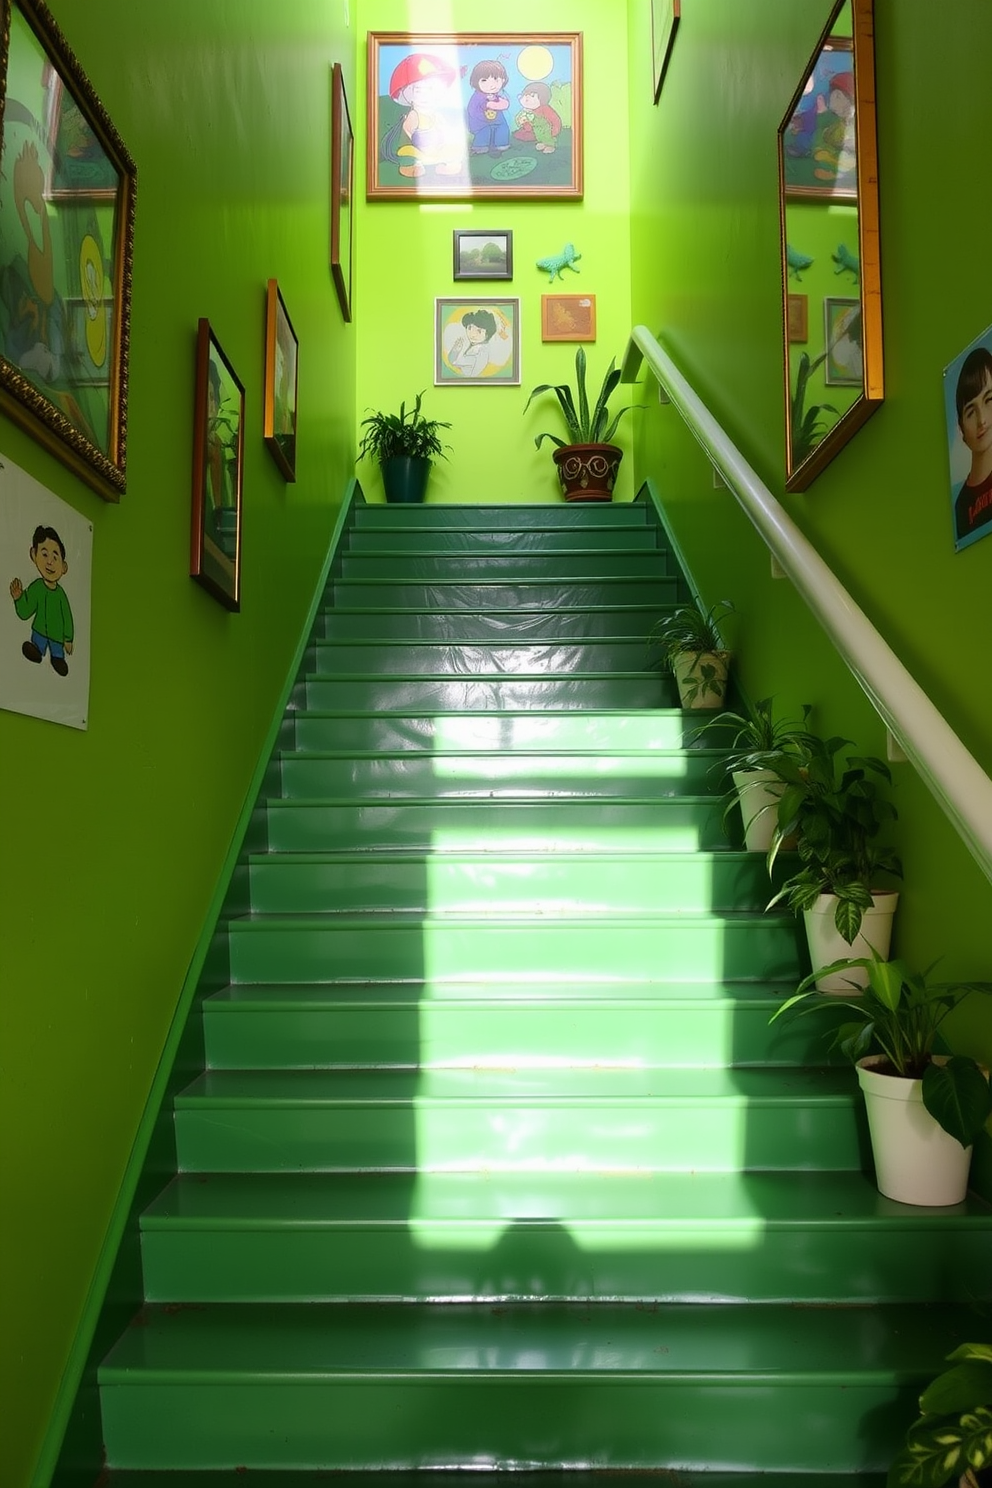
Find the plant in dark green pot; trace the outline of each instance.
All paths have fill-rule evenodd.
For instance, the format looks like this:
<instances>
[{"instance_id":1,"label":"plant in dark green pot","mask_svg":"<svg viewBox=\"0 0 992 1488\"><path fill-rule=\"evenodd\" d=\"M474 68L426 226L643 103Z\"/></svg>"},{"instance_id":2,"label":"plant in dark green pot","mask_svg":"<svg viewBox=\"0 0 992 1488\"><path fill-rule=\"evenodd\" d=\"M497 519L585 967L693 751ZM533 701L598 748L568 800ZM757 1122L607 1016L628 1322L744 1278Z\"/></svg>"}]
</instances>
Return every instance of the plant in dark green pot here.
<instances>
[{"instance_id":1,"label":"plant in dark green pot","mask_svg":"<svg viewBox=\"0 0 992 1488\"><path fill-rule=\"evenodd\" d=\"M657 622L648 636L649 644L660 645L663 653L663 664L671 668L676 678L681 705L684 709L714 709L722 706L726 690L730 653L723 645L718 623L735 610L731 601L721 600L704 613L695 605L681 605Z\"/></svg>"},{"instance_id":2,"label":"plant in dark green pot","mask_svg":"<svg viewBox=\"0 0 992 1488\"><path fill-rule=\"evenodd\" d=\"M436 458L448 458L438 432L451 427L450 423L425 418L421 411L423 392L417 394L412 407L408 409L405 401L401 403L398 415L372 411L360 424L364 430L357 459L374 459L380 464L387 502L423 502L432 462Z\"/></svg>"},{"instance_id":3,"label":"plant in dark green pot","mask_svg":"<svg viewBox=\"0 0 992 1488\"><path fill-rule=\"evenodd\" d=\"M621 373L612 358L595 401L590 404L586 383L586 358L584 348L580 346L575 355L576 386L574 391L569 384L542 384L532 389L524 408L525 413L535 397L550 392L556 396L566 427L567 439L547 431L535 436L535 447L540 448L545 438L556 446L553 455L566 501L610 501L623 452L611 442L622 417L631 410L625 406L610 417L609 400L620 381Z\"/></svg>"},{"instance_id":4,"label":"plant in dark green pot","mask_svg":"<svg viewBox=\"0 0 992 1488\"><path fill-rule=\"evenodd\" d=\"M937 1377L919 1397L920 1413L907 1432L905 1445L891 1464L887 1478L887 1488L939 1488L948 1483L960 1484L962 1488L984 1488L992 1483L992 1343L964 1343L946 1357L952 1366Z\"/></svg>"}]
</instances>

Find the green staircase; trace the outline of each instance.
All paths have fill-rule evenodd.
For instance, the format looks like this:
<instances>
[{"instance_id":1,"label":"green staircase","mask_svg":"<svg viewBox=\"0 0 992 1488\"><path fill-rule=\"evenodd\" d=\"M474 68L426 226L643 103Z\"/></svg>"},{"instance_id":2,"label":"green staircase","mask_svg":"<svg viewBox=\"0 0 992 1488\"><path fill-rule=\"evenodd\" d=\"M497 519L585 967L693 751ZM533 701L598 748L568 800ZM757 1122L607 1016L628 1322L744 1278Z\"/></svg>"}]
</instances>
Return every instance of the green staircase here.
<instances>
[{"instance_id":1,"label":"green staircase","mask_svg":"<svg viewBox=\"0 0 992 1488\"><path fill-rule=\"evenodd\" d=\"M727 846L714 793L716 750L695 744L666 677L646 666L645 635L660 611L689 594L649 503L588 507L358 507L288 711L248 854L219 934L225 976L199 1002L205 1065L181 1083L171 1106L178 1169L140 1216L144 1306L101 1363L98 1392L111 1485L300 1484L391 1470L390 1484L409 1485L414 1470L528 1471L542 1488L573 1488L637 1469L674 1483L743 1488L769 1473L806 1488L878 1483L924 1381L971 1326L967 1294L987 1268L990 1216L977 1200L949 1213L917 1210L881 1199L865 1171L865 1135L851 1070L828 1066L806 1025L768 1028L768 1017L805 967L794 919L761 912L768 893L763 861Z\"/></svg>"}]
</instances>

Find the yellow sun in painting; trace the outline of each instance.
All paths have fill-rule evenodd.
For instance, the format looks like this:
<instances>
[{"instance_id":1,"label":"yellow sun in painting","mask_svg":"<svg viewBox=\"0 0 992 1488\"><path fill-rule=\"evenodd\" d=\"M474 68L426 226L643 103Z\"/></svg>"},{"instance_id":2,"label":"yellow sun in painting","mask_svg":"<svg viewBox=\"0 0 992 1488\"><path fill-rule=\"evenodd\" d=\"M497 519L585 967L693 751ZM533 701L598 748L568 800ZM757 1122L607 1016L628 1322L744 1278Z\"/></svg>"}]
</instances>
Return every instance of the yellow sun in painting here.
<instances>
[{"instance_id":1,"label":"yellow sun in painting","mask_svg":"<svg viewBox=\"0 0 992 1488\"><path fill-rule=\"evenodd\" d=\"M521 50L516 63L522 77L532 81L542 80L550 74L554 65L551 53L547 47L540 45L531 45Z\"/></svg>"}]
</instances>

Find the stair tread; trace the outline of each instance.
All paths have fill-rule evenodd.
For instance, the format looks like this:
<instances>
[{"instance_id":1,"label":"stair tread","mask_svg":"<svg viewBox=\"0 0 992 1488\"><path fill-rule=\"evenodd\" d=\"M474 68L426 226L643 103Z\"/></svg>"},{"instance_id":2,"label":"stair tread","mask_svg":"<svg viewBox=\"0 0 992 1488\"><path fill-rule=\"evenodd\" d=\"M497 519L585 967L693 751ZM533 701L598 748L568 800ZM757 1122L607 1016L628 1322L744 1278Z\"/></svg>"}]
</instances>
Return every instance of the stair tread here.
<instances>
[{"instance_id":1,"label":"stair tread","mask_svg":"<svg viewBox=\"0 0 992 1488\"><path fill-rule=\"evenodd\" d=\"M250 1482L260 1488L327 1488L331 1480L335 1488L428 1488L442 1473L428 1470L336 1470L291 1469L252 1470ZM170 1471L110 1469L100 1478L100 1488L237 1488L245 1479L237 1470L211 1469ZM575 1471L550 1471L514 1470L514 1488L631 1488L631 1472L613 1472L599 1468ZM655 1469L649 1474L654 1488L775 1488L776 1475L763 1473L734 1473ZM791 1471L777 1476L783 1488L885 1488L884 1474L826 1474ZM506 1471L491 1471L472 1468L461 1470L443 1469L444 1488L508 1488Z\"/></svg>"},{"instance_id":2,"label":"stair tread","mask_svg":"<svg viewBox=\"0 0 992 1488\"><path fill-rule=\"evenodd\" d=\"M388 934L393 929L404 932L417 922L429 927L457 923L461 928L473 924L483 927L522 925L531 933L543 925L553 929L558 922L566 920L574 931L573 919L583 920L591 914L586 904L561 907L554 915L526 914L518 911L432 910L398 908L312 912L252 912L229 919L228 926L239 931L270 930L283 926L288 929L311 928L375 928L378 933ZM755 933L762 933L771 926L794 926L794 917L789 911L759 912L751 910L662 910L650 914L641 910L624 913L611 907L589 920L586 928L604 934L612 924L628 929L638 926L690 925L694 927L729 925L754 928Z\"/></svg>"},{"instance_id":3,"label":"stair tread","mask_svg":"<svg viewBox=\"0 0 992 1488\"><path fill-rule=\"evenodd\" d=\"M949 1351L975 1327L971 1309L953 1305L794 1306L771 1303L757 1307L735 1304L423 1304L353 1303L147 1305L99 1366L101 1385L130 1385L154 1379L285 1381L415 1373L419 1379L455 1375L510 1376L523 1387L540 1378L631 1375L657 1380L761 1378L798 1384L827 1376L836 1382L872 1379L900 1384L931 1377Z\"/></svg>"},{"instance_id":4,"label":"stair tread","mask_svg":"<svg viewBox=\"0 0 992 1488\"><path fill-rule=\"evenodd\" d=\"M212 992L205 1000L205 1006L238 1008L253 1004L262 1006L275 1005L282 1009L313 1006L429 1010L443 1006L504 1004L508 1002L528 1008L544 1004L569 1006L603 1005L610 1008L659 1004L673 1009L683 1005L711 1004L716 1007L755 1004L767 1006L770 1011L795 990L795 982L706 982L578 982L574 981L518 983L468 982L419 982L267 983L230 985Z\"/></svg>"},{"instance_id":5,"label":"stair tread","mask_svg":"<svg viewBox=\"0 0 992 1488\"><path fill-rule=\"evenodd\" d=\"M288 1227L323 1228L411 1227L415 1223L438 1223L457 1229L490 1228L495 1220L516 1226L623 1227L671 1232L708 1226L760 1236L770 1229L819 1227L834 1231L880 1227L885 1231L961 1228L992 1230L992 1212L975 1196L950 1210L910 1206L884 1198L866 1175L845 1171L784 1171L740 1173L546 1173L488 1172L441 1173L393 1172L180 1175L151 1203L142 1216L142 1229Z\"/></svg>"}]
</instances>

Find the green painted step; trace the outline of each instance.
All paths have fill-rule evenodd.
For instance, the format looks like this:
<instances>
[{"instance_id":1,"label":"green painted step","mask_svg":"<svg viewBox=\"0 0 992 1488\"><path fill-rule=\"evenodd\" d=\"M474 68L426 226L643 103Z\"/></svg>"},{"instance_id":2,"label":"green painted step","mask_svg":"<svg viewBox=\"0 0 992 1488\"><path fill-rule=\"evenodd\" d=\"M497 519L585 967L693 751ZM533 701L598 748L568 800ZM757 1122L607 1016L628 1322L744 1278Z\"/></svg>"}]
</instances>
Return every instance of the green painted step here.
<instances>
[{"instance_id":1,"label":"green painted step","mask_svg":"<svg viewBox=\"0 0 992 1488\"><path fill-rule=\"evenodd\" d=\"M497 850L557 853L567 851L642 853L685 852L726 849L719 799L711 796L572 801L559 799L477 801L420 799L373 802L269 799L264 805L269 850L283 852L315 852L365 850L393 850L435 853Z\"/></svg>"},{"instance_id":2,"label":"green painted step","mask_svg":"<svg viewBox=\"0 0 992 1488\"><path fill-rule=\"evenodd\" d=\"M327 585L326 602L351 608L435 608L442 611L543 610L549 613L557 609L623 605L648 606L678 603L686 593L684 581L676 576L626 577L611 576L574 578L562 574L544 579L490 580L442 580L422 581L380 578L336 578Z\"/></svg>"},{"instance_id":3,"label":"green painted step","mask_svg":"<svg viewBox=\"0 0 992 1488\"><path fill-rule=\"evenodd\" d=\"M725 1171L861 1168L860 1101L850 1069L545 1069L485 1070L206 1071L175 1097L175 1118L180 1170L189 1172L320 1171L361 1168L548 1172Z\"/></svg>"},{"instance_id":4,"label":"green painted step","mask_svg":"<svg viewBox=\"0 0 992 1488\"><path fill-rule=\"evenodd\" d=\"M517 796L522 797L673 796L709 793L723 782L725 753L702 749L694 751L651 752L614 754L578 753L487 753L475 751L421 753L397 752L294 751L281 753L278 760L283 794L288 797L329 795L473 797Z\"/></svg>"},{"instance_id":5,"label":"green painted step","mask_svg":"<svg viewBox=\"0 0 992 1488\"><path fill-rule=\"evenodd\" d=\"M389 640L393 638L439 640L455 633L466 639L500 641L510 637L516 641L592 639L600 636L645 637L669 606L659 605L619 605L580 609L485 611L462 609L450 613L436 608L349 609L341 605L324 609L316 622L319 638Z\"/></svg>"},{"instance_id":6,"label":"green painted step","mask_svg":"<svg viewBox=\"0 0 992 1488\"><path fill-rule=\"evenodd\" d=\"M613 672L564 674L480 673L473 675L372 675L307 676L301 685L306 706L322 710L332 708L344 710L377 709L405 712L543 708L620 709L670 707L677 701L677 691L672 676L650 671Z\"/></svg>"},{"instance_id":7,"label":"green painted step","mask_svg":"<svg viewBox=\"0 0 992 1488\"><path fill-rule=\"evenodd\" d=\"M988 1210L976 1202L941 1214L889 1201L859 1172L613 1175L599 1180L587 1174L380 1173L179 1175L146 1211L141 1222L142 1260L148 1299L154 1302L318 1302L354 1299L595 1299L670 1302L819 1302L828 1303L970 1301L969 1284L987 1265Z\"/></svg>"},{"instance_id":8,"label":"green painted step","mask_svg":"<svg viewBox=\"0 0 992 1488\"><path fill-rule=\"evenodd\" d=\"M651 666L652 652L645 635L568 640L552 639L518 642L463 638L456 616L447 636L428 641L418 637L393 640L320 640L315 645L310 669L318 674L363 673L414 675L458 675L525 674L639 672Z\"/></svg>"},{"instance_id":9,"label":"green painted step","mask_svg":"<svg viewBox=\"0 0 992 1488\"><path fill-rule=\"evenodd\" d=\"M566 528L549 526L512 530L498 528L469 530L458 526L411 527L402 523L379 524L375 527L361 526L353 528L348 539L348 551L353 552L419 552L430 550L471 555L533 553L544 554L581 551L650 551L662 556L668 550L660 543L656 529L629 525L588 527L574 524Z\"/></svg>"},{"instance_id":10,"label":"green painted step","mask_svg":"<svg viewBox=\"0 0 992 1488\"><path fill-rule=\"evenodd\" d=\"M138 1470L107 1471L101 1481L101 1488L238 1488L229 1471L145 1472ZM542 1472L514 1471L515 1488L630 1488L628 1473L611 1474L594 1467L587 1470ZM774 1488L766 1474L668 1472L660 1470L651 1474L658 1488ZM424 1475L416 1471L383 1473L372 1470L355 1472L335 1471L333 1488L425 1488ZM879 1488L885 1488L884 1474L803 1474L800 1484L792 1477L788 1488ZM327 1488L325 1472L293 1468L254 1475L260 1488ZM507 1488L505 1473L471 1470L448 1470L445 1475L445 1488Z\"/></svg>"},{"instance_id":11,"label":"green painted step","mask_svg":"<svg viewBox=\"0 0 992 1488\"><path fill-rule=\"evenodd\" d=\"M393 505L359 503L353 511L354 523L357 528L376 528L401 524L408 528L455 527L486 532L499 529L520 530L579 527L586 529L629 527L648 526L648 509L645 503L605 504L594 512L584 507L531 503L507 505L484 505L445 503L412 505L400 511Z\"/></svg>"},{"instance_id":12,"label":"green painted step","mask_svg":"<svg viewBox=\"0 0 992 1488\"><path fill-rule=\"evenodd\" d=\"M795 984L709 982L705 983L463 983L439 982L229 985L206 998L202 1007L208 1067L216 1069L294 1069L346 1067L497 1068L553 1066L712 1067L723 1065L822 1065L828 1062L825 1043L810 1019L769 1024L770 1017Z\"/></svg>"},{"instance_id":13,"label":"green painted step","mask_svg":"<svg viewBox=\"0 0 992 1488\"><path fill-rule=\"evenodd\" d=\"M708 978L800 980L807 966L801 927L793 915L737 913L542 919L536 916L381 914L288 916L263 915L231 920L228 925L231 981L252 983L276 981L317 982L340 978L484 981L517 977L530 980L700 981Z\"/></svg>"},{"instance_id":14,"label":"green painted step","mask_svg":"<svg viewBox=\"0 0 992 1488\"><path fill-rule=\"evenodd\" d=\"M899 1441L921 1387L974 1322L972 1313L954 1306L823 1307L666 1305L271 1305L146 1307L99 1369L109 1466L229 1467L249 1460L255 1468L442 1468L472 1462L501 1468L585 1463L618 1468L735 1466L777 1472L882 1471Z\"/></svg>"},{"instance_id":15,"label":"green painted step","mask_svg":"<svg viewBox=\"0 0 992 1488\"><path fill-rule=\"evenodd\" d=\"M433 551L364 552L347 550L340 558L340 571L344 579L364 582L375 579L392 579L429 582L444 581L462 584L478 582L514 584L518 582L618 579L626 581L639 578L652 581L676 575L665 550L628 549L593 551L567 549L553 554L525 552L498 554Z\"/></svg>"},{"instance_id":16,"label":"green painted step","mask_svg":"<svg viewBox=\"0 0 992 1488\"><path fill-rule=\"evenodd\" d=\"M287 719L297 747L306 750L460 750L505 751L552 750L566 753L584 749L597 750L671 751L687 745L700 727L699 715L672 708L624 710L500 710L447 714L437 711L386 714L376 709L353 712L339 710L297 709ZM716 741L717 729L700 736L699 745Z\"/></svg>"}]
</instances>

